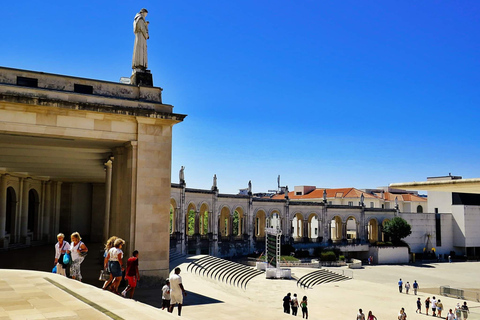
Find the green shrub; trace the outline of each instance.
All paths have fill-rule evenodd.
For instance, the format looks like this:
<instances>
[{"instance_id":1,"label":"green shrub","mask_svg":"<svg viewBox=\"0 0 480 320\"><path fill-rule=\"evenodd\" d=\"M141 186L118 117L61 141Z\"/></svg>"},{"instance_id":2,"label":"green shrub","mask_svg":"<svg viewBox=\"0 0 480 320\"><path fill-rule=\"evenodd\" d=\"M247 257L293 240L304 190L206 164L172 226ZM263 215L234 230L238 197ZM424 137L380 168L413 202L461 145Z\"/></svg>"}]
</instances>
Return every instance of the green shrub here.
<instances>
[{"instance_id":1,"label":"green shrub","mask_svg":"<svg viewBox=\"0 0 480 320\"><path fill-rule=\"evenodd\" d=\"M339 258L340 261L345 261L345 256L344 255L340 255Z\"/></svg>"},{"instance_id":2,"label":"green shrub","mask_svg":"<svg viewBox=\"0 0 480 320\"><path fill-rule=\"evenodd\" d=\"M321 255L321 261L335 261L338 259L333 251L328 251L326 252L322 252Z\"/></svg>"},{"instance_id":3,"label":"green shrub","mask_svg":"<svg viewBox=\"0 0 480 320\"><path fill-rule=\"evenodd\" d=\"M300 261L300 260L292 256L281 256L280 259L283 263L283 261L291 262L295 262Z\"/></svg>"}]
</instances>

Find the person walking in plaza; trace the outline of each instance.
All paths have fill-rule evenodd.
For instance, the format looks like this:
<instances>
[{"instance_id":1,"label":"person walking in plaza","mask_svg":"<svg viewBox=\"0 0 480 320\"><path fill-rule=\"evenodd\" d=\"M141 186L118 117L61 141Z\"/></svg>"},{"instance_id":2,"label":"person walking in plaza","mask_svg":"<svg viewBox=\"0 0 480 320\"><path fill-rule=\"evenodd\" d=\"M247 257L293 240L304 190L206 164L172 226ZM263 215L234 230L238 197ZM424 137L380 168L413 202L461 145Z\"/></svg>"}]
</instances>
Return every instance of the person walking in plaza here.
<instances>
[{"instance_id":1,"label":"person walking in plaza","mask_svg":"<svg viewBox=\"0 0 480 320\"><path fill-rule=\"evenodd\" d=\"M452 311L452 309L449 309L449 311L445 319L448 320L455 320L455 315Z\"/></svg>"},{"instance_id":2,"label":"person walking in plaza","mask_svg":"<svg viewBox=\"0 0 480 320\"><path fill-rule=\"evenodd\" d=\"M72 263L70 269L70 274L71 278L80 281L82 281L81 271L80 267L88 251L88 249L85 245L81 240L80 234L78 232L74 232L71 236L71 245L69 250L67 251L71 253L71 257Z\"/></svg>"},{"instance_id":3,"label":"person walking in plaza","mask_svg":"<svg viewBox=\"0 0 480 320\"><path fill-rule=\"evenodd\" d=\"M369 311L367 318L367 320L377 320L376 316L373 315L372 311Z\"/></svg>"},{"instance_id":4,"label":"person walking in plaza","mask_svg":"<svg viewBox=\"0 0 480 320\"><path fill-rule=\"evenodd\" d=\"M122 271L124 270L123 263L123 253L122 248L125 243L124 239L118 238L114 241L114 246L108 252L106 260L108 261L108 267L110 271L113 278L113 281L111 285L111 291L119 295L118 288L122 279ZM107 265L104 265L105 270L107 267Z\"/></svg>"},{"instance_id":5,"label":"person walking in plaza","mask_svg":"<svg viewBox=\"0 0 480 320\"><path fill-rule=\"evenodd\" d=\"M456 317L455 320L461 320L462 318L462 309L460 305L460 303L457 303L456 307L454 312Z\"/></svg>"},{"instance_id":6,"label":"person walking in plaza","mask_svg":"<svg viewBox=\"0 0 480 320\"><path fill-rule=\"evenodd\" d=\"M439 299L436 305L437 307L437 311L438 317L442 317L441 313L442 313L443 308L443 304L440 299Z\"/></svg>"},{"instance_id":7,"label":"person walking in plaza","mask_svg":"<svg viewBox=\"0 0 480 320\"><path fill-rule=\"evenodd\" d=\"M302 318L308 319L308 309L307 296L304 296L300 304L300 306L302 310Z\"/></svg>"},{"instance_id":8,"label":"person walking in plaza","mask_svg":"<svg viewBox=\"0 0 480 320\"><path fill-rule=\"evenodd\" d=\"M416 313L421 313L421 307L422 305L421 300L422 299L418 298L416 304L417 306Z\"/></svg>"},{"instance_id":9,"label":"person walking in plaza","mask_svg":"<svg viewBox=\"0 0 480 320\"><path fill-rule=\"evenodd\" d=\"M427 297L426 301L425 299L425 303L426 315L428 315L430 304L431 302L430 297Z\"/></svg>"},{"instance_id":10,"label":"person walking in plaza","mask_svg":"<svg viewBox=\"0 0 480 320\"><path fill-rule=\"evenodd\" d=\"M362 309L359 309L359 312L357 314L356 320L365 320L365 316Z\"/></svg>"},{"instance_id":11,"label":"person walking in plaza","mask_svg":"<svg viewBox=\"0 0 480 320\"><path fill-rule=\"evenodd\" d=\"M398 316L398 320L406 320L407 318L407 314L405 313L405 309L402 307L400 311Z\"/></svg>"},{"instance_id":12,"label":"person walking in plaza","mask_svg":"<svg viewBox=\"0 0 480 320\"><path fill-rule=\"evenodd\" d=\"M108 260L107 258L109 250L113 247L114 247L114 243L117 238L116 236L111 236L107 241L105 245L104 258L104 265L106 265L107 266L105 270L108 271L109 275L109 279L108 280L104 282L104 284L102 288L103 290L107 290L110 285L112 284L114 279L109 269L108 264Z\"/></svg>"},{"instance_id":13,"label":"person walking in plaza","mask_svg":"<svg viewBox=\"0 0 480 320\"><path fill-rule=\"evenodd\" d=\"M417 291L419 287L417 281L415 280L413 284L413 290L415 295L417 295Z\"/></svg>"},{"instance_id":14,"label":"person walking in plaza","mask_svg":"<svg viewBox=\"0 0 480 320\"><path fill-rule=\"evenodd\" d=\"M291 293L288 293L283 299L283 305L284 313L290 314L291 295Z\"/></svg>"},{"instance_id":15,"label":"person walking in plaza","mask_svg":"<svg viewBox=\"0 0 480 320\"><path fill-rule=\"evenodd\" d=\"M130 296L129 294L130 299L132 299L134 294L137 283L140 279L140 277L138 267L139 263L138 261L138 257L139 253L138 250L134 250L132 256L127 261L127 266L126 270L125 277L128 283L127 287L123 290L121 295L126 298L127 293L130 292Z\"/></svg>"},{"instance_id":16,"label":"person walking in plaza","mask_svg":"<svg viewBox=\"0 0 480 320\"><path fill-rule=\"evenodd\" d=\"M465 300L464 303L461 307L462 311L463 319L468 319L469 311L469 307L468 309L467 303Z\"/></svg>"},{"instance_id":17,"label":"person walking in plaza","mask_svg":"<svg viewBox=\"0 0 480 320\"><path fill-rule=\"evenodd\" d=\"M402 293L403 283L402 279L400 277L399 283L398 281L399 292Z\"/></svg>"},{"instance_id":18,"label":"person walking in plaza","mask_svg":"<svg viewBox=\"0 0 480 320\"><path fill-rule=\"evenodd\" d=\"M170 305L170 298L171 300L170 291L170 283L168 278L166 279L166 283L162 288L162 310L167 309L165 310L169 311Z\"/></svg>"},{"instance_id":19,"label":"person walking in plaza","mask_svg":"<svg viewBox=\"0 0 480 320\"><path fill-rule=\"evenodd\" d=\"M407 283L405 285L406 294L409 294L410 286L409 282L407 280Z\"/></svg>"},{"instance_id":20,"label":"person walking in plaza","mask_svg":"<svg viewBox=\"0 0 480 320\"><path fill-rule=\"evenodd\" d=\"M433 296L431 301L432 307L432 316L436 316L437 300L436 301L435 296Z\"/></svg>"},{"instance_id":21,"label":"person walking in plaza","mask_svg":"<svg viewBox=\"0 0 480 320\"><path fill-rule=\"evenodd\" d=\"M56 267L56 273L61 275L66 276L66 267L63 263L63 259L65 252L66 254L69 249L70 251L70 244L64 240L65 237L63 233L58 233L57 238L58 242L55 245L55 257L54 264Z\"/></svg>"},{"instance_id":22,"label":"person walking in plaza","mask_svg":"<svg viewBox=\"0 0 480 320\"><path fill-rule=\"evenodd\" d=\"M178 304L178 316L181 316L181 313L183 301L183 297L187 295L187 294L182 283L182 279L180 275L181 270L178 266L176 269L175 267L175 274L170 277L170 298L171 296L169 312L172 313L175 305Z\"/></svg>"},{"instance_id":23,"label":"person walking in plaza","mask_svg":"<svg viewBox=\"0 0 480 320\"><path fill-rule=\"evenodd\" d=\"M295 292L291 301L292 313L292 315L296 316L298 311L299 302L298 301L297 295Z\"/></svg>"}]
</instances>

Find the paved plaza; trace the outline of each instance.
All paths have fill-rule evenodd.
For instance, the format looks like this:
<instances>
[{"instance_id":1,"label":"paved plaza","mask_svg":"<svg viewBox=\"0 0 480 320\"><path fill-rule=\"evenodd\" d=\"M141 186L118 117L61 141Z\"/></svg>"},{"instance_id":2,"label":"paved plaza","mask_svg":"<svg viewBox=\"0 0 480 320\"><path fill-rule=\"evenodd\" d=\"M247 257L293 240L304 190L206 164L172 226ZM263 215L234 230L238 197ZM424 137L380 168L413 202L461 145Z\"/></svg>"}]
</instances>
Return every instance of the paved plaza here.
<instances>
[{"instance_id":1,"label":"paved plaza","mask_svg":"<svg viewBox=\"0 0 480 320\"><path fill-rule=\"evenodd\" d=\"M480 289L479 262L449 263L435 263L419 265L381 266L366 266L362 269L345 271L353 274L353 280L323 284L310 289L300 289L294 280L268 280L262 275L253 278L248 284L246 290L222 283L187 271L187 267L193 258L189 258L180 263L184 285L188 293L182 315L183 319L290 319L294 316L283 314L282 299L287 292L296 293L299 297L308 296L309 308L309 319L353 319L360 307L367 314L371 309L378 319L395 319L400 308L404 307L408 315L408 319L427 319L424 314L415 314L416 300L419 296L424 301L427 296L432 297L441 285L448 285L452 287L475 290ZM176 309L172 315L157 308L161 298L160 288L138 288L135 298L150 303L151 305L123 298L102 290L93 285L78 282L47 272L28 270L0 269L0 320L15 319L164 319L177 318ZM418 296L398 292L397 282L399 278L412 283L416 279L420 287ZM480 319L480 303L476 301L467 301L471 311L469 319ZM444 315L459 302L464 300L440 296L446 310ZM308 268L293 268L292 272L296 279L312 271ZM336 271L348 270L343 267L330 269ZM6 258L5 253L1 253L0 258Z\"/></svg>"}]
</instances>

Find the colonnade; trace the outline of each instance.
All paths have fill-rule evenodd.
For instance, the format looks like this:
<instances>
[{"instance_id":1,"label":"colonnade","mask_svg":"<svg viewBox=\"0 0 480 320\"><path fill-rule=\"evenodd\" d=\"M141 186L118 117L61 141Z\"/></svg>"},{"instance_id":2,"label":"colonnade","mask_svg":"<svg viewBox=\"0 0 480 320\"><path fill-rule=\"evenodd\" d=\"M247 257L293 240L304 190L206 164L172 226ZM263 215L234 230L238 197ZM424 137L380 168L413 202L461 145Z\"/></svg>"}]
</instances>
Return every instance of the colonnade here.
<instances>
[{"instance_id":1,"label":"colonnade","mask_svg":"<svg viewBox=\"0 0 480 320\"><path fill-rule=\"evenodd\" d=\"M172 184L170 211L171 248L183 252L189 252L189 245L199 246L200 240L205 240L204 245L209 247L209 254L217 255L218 243L243 241L250 252L255 251L257 243L262 243L265 236L265 228L279 228L282 232L284 242L319 242L323 243L353 241L360 243L365 243L383 240L382 224L397 213L392 209L373 209L362 206L352 206L330 205L324 202L313 202L293 201L288 198L280 200L274 199L256 198L250 193L246 195L232 195L220 194L214 186L211 190L187 189L184 181L180 184Z\"/></svg>"},{"instance_id":2,"label":"colonnade","mask_svg":"<svg viewBox=\"0 0 480 320\"><path fill-rule=\"evenodd\" d=\"M59 228L61 187L62 183L58 181L42 180L35 179L18 175L5 173L0 176L0 247L7 248L10 243L23 243L28 245L33 240L53 241Z\"/></svg>"}]
</instances>

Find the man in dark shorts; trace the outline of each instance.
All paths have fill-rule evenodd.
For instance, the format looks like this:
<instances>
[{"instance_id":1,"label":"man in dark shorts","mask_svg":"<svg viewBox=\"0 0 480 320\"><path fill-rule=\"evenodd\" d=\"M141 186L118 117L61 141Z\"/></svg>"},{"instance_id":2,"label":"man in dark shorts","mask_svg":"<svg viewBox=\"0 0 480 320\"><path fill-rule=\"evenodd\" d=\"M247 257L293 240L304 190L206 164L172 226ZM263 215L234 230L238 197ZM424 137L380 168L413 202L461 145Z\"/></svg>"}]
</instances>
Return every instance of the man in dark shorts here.
<instances>
[{"instance_id":1,"label":"man in dark shorts","mask_svg":"<svg viewBox=\"0 0 480 320\"><path fill-rule=\"evenodd\" d=\"M166 279L166 283L162 288L162 310L167 309L167 312L170 306L170 283L168 278Z\"/></svg>"},{"instance_id":2,"label":"man in dark shorts","mask_svg":"<svg viewBox=\"0 0 480 320\"><path fill-rule=\"evenodd\" d=\"M138 267L138 257L139 253L138 250L134 250L132 258L131 256L127 261L127 267L125 275L125 279L127 280L128 284L127 286L122 293L122 297L126 297L127 293L130 292L130 296L128 297L132 298L138 281L140 280L140 277Z\"/></svg>"}]
</instances>

